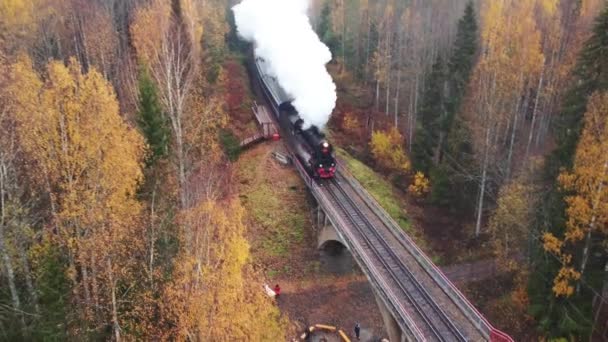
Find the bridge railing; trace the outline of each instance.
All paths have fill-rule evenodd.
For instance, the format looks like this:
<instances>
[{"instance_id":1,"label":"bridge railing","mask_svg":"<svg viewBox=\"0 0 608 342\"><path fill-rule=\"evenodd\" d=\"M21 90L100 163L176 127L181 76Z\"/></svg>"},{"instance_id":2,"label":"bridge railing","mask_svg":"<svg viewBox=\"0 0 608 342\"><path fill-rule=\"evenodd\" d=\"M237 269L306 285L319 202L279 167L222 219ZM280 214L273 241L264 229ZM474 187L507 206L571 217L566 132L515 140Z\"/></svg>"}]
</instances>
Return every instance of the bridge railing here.
<instances>
[{"instance_id":1,"label":"bridge railing","mask_svg":"<svg viewBox=\"0 0 608 342\"><path fill-rule=\"evenodd\" d=\"M403 307L400 308L396 307L398 300L384 290L390 288L387 284L383 282L382 277L374 270L366 265L372 265L372 263L364 254L357 252L363 249L352 236L346 237L342 235L348 232L337 230L337 233L344 242L348 245L352 255L359 264L364 273L370 282L376 289L381 300L387 308L393 308L394 312L399 312L401 317L395 319L403 330L403 333L416 340L425 340L422 333ZM335 210L327 196L322 192L319 186L309 175L296 157L292 155L292 160L294 161L294 165L309 189L318 202L324 209L327 216L335 228L346 225Z\"/></svg>"},{"instance_id":2,"label":"bridge railing","mask_svg":"<svg viewBox=\"0 0 608 342\"><path fill-rule=\"evenodd\" d=\"M406 233L402 230L397 222L384 210L373 196L364 188L360 184L348 170L342 161L338 160L339 171L343 173L348 177L344 177L355 190L360 194L362 199L367 202L370 207L383 221L391 230L434 280L450 298L462 311L487 337L490 341L503 342L513 342L512 338L503 332L493 327L485 318L466 298L458 289L428 257Z\"/></svg>"}]
</instances>

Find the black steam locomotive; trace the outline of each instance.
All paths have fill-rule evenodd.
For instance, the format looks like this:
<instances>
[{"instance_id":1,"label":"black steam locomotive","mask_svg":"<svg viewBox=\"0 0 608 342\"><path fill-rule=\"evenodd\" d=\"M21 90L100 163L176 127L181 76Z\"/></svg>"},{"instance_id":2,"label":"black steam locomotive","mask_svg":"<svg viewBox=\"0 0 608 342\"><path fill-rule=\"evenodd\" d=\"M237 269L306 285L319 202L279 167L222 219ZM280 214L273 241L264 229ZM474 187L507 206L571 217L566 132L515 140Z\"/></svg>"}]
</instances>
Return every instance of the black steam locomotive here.
<instances>
[{"instance_id":1,"label":"black steam locomotive","mask_svg":"<svg viewBox=\"0 0 608 342\"><path fill-rule=\"evenodd\" d=\"M291 147L292 151L312 177L325 179L333 178L336 171L336 161L333 155L333 147L326 139L324 135L316 126L312 125L309 128L303 129L304 123L297 111L291 103L293 99L288 96L280 86L275 78L267 73L267 67L264 60L259 57L255 57L255 72L259 78L265 97L269 100L273 111L284 133L288 134L287 139Z\"/></svg>"}]
</instances>

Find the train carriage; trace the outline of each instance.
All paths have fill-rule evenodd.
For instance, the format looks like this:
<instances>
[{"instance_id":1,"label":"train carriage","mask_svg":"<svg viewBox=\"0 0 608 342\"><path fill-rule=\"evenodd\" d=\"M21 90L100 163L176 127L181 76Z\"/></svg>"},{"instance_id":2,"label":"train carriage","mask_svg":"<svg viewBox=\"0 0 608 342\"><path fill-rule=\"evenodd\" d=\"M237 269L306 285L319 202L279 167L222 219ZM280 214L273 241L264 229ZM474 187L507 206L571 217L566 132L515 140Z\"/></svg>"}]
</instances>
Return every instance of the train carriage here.
<instances>
[{"instance_id":1,"label":"train carriage","mask_svg":"<svg viewBox=\"0 0 608 342\"><path fill-rule=\"evenodd\" d=\"M280 86L276 78L269 74L265 61L259 57L255 57L255 72L260 81L265 97L269 100L272 110L285 134L288 134L288 142L293 152L312 177L325 179L333 178L336 171L336 161L333 155L333 148L322 132L314 125L304 129L304 123L297 111L292 104L293 99Z\"/></svg>"}]
</instances>

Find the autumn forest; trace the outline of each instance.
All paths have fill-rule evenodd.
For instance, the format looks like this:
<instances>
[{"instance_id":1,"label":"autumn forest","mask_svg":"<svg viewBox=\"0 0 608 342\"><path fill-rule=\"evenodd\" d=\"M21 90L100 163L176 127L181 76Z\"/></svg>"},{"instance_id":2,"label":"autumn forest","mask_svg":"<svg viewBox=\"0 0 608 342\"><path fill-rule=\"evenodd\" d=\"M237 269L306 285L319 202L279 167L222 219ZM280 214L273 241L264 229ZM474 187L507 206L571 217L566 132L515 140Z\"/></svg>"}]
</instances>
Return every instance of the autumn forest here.
<instances>
[{"instance_id":1,"label":"autumn forest","mask_svg":"<svg viewBox=\"0 0 608 342\"><path fill-rule=\"evenodd\" d=\"M117 340L284 341L296 336L293 319L264 295L259 285L274 276L259 254L254 229L258 209L242 194L245 182L237 159L250 152L239 150L238 142L250 133L251 107L254 97L246 71L251 47L237 36L232 9L237 0L0 0L0 340ZM326 130L340 152L364 163L387 182L408 212L432 213L455 225L431 230L412 218L418 241L440 266L463 260L491 259L497 262L504 291L496 298L464 291L498 327L518 340L584 341L608 339L608 2L600 0L311 0L308 11L312 27L334 56L327 67L337 87L338 100ZM447 255L450 243L460 246Z\"/></svg>"}]
</instances>

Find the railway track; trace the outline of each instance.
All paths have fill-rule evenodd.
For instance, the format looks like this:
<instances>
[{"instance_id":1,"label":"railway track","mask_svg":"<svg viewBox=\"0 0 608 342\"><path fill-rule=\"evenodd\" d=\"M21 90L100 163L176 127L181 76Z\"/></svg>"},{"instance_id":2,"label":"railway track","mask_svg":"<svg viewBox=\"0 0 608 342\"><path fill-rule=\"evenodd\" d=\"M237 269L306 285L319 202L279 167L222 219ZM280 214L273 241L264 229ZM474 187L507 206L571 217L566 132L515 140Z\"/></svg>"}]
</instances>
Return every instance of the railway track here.
<instances>
[{"instance_id":1,"label":"railway track","mask_svg":"<svg viewBox=\"0 0 608 342\"><path fill-rule=\"evenodd\" d=\"M416 321L419 330L427 341L467 341L467 338L433 298L408 267L401 260L385 237L379 232L369 218L373 213L363 213L365 209L360 207L353 198L354 192L349 193L343 188L349 186L344 182L340 182L340 177L324 182L334 204L342 210L343 219L350 223L354 229L353 233L358 234L358 239L371 257L376 271L386 275L392 289L397 292L397 297L401 300L400 306L405 307L412 319Z\"/></svg>"}]
</instances>

